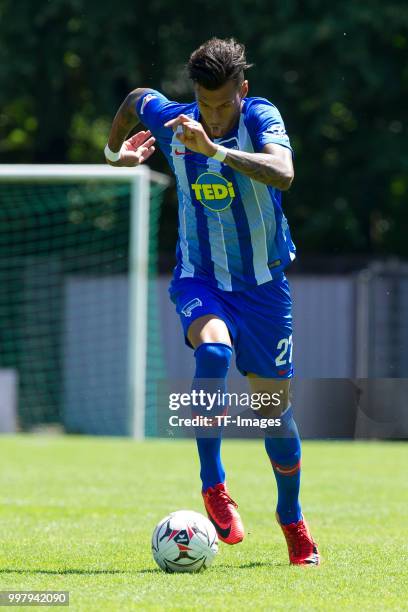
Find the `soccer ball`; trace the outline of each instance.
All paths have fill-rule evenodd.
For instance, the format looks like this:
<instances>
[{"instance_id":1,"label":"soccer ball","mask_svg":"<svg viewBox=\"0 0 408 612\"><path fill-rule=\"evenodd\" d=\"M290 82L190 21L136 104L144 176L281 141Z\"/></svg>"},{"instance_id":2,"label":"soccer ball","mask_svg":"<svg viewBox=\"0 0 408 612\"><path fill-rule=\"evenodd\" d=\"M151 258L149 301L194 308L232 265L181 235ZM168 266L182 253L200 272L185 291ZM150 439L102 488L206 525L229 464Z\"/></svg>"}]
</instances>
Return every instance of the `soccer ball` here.
<instances>
[{"instance_id":1,"label":"soccer ball","mask_svg":"<svg viewBox=\"0 0 408 612\"><path fill-rule=\"evenodd\" d=\"M161 520L155 528L152 537L152 551L153 557L161 569L167 572L197 572L208 567L212 562L218 551L218 539L216 531L213 525L205 516L193 511L181 510L172 513Z\"/></svg>"}]
</instances>

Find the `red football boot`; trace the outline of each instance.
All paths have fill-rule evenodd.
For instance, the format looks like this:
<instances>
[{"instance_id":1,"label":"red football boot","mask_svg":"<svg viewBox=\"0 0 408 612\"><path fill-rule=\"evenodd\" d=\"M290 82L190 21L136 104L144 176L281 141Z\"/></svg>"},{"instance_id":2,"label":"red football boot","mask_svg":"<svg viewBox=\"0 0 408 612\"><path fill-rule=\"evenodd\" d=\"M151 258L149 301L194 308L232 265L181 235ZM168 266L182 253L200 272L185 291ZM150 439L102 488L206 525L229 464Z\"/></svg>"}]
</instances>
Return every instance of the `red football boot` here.
<instances>
[{"instance_id":1,"label":"red football boot","mask_svg":"<svg viewBox=\"0 0 408 612\"><path fill-rule=\"evenodd\" d=\"M314 541L310 533L308 526L304 517L296 523L292 523L287 525L281 525L278 514L276 512L276 518L285 536L288 548L290 564L297 565L319 565L321 560L317 545Z\"/></svg>"},{"instance_id":2,"label":"red football boot","mask_svg":"<svg viewBox=\"0 0 408 612\"><path fill-rule=\"evenodd\" d=\"M228 544L236 544L242 541L244 534L244 528L240 517L236 509L237 505L228 494L225 484L219 483L202 493L204 502L208 517L214 525L220 540Z\"/></svg>"}]
</instances>

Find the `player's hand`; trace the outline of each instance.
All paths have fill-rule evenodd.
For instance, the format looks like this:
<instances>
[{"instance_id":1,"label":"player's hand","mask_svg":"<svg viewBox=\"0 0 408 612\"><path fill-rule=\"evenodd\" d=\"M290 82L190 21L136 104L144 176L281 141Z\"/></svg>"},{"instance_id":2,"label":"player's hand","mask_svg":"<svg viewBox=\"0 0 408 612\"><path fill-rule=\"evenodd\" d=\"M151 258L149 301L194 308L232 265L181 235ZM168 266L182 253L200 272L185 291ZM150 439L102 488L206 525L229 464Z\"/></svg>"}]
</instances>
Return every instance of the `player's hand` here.
<instances>
[{"instance_id":1,"label":"player's hand","mask_svg":"<svg viewBox=\"0 0 408 612\"><path fill-rule=\"evenodd\" d=\"M120 158L117 162L113 162L106 160L108 164L118 167L134 167L144 162L154 153L155 149L154 145L155 140L150 131L140 131L124 142L120 150Z\"/></svg>"},{"instance_id":2,"label":"player's hand","mask_svg":"<svg viewBox=\"0 0 408 612\"><path fill-rule=\"evenodd\" d=\"M210 139L203 128L202 124L183 114L181 114L176 118L165 123L163 127L171 127L175 133L178 140L189 149L197 153L200 153L209 157L213 156L217 152L217 147Z\"/></svg>"}]
</instances>

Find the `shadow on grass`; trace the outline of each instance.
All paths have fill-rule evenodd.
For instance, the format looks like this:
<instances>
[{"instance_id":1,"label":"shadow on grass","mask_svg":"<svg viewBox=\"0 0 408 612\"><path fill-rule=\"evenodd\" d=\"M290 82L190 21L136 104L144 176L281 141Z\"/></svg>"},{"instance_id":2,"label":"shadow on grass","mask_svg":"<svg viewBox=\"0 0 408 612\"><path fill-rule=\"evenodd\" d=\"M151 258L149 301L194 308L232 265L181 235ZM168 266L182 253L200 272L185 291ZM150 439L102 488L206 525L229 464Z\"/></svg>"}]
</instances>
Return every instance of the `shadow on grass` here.
<instances>
[{"instance_id":1,"label":"shadow on grass","mask_svg":"<svg viewBox=\"0 0 408 612\"><path fill-rule=\"evenodd\" d=\"M127 575L150 574L163 574L162 570L158 569L126 570L120 570L114 569L110 570L86 569L69 568L57 570L33 569L0 568L0 574L34 574L57 575L86 575L90 576L97 575L118 575L122 574ZM269 562L253 561L248 563L239 565L218 563L214 565L214 569L218 568L239 570L254 569L264 567L268 568L287 567L286 563Z\"/></svg>"},{"instance_id":2,"label":"shadow on grass","mask_svg":"<svg viewBox=\"0 0 408 612\"><path fill-rule=\"evenodd\" d=\"M269 562L254 561L239 565L229 564L231 565L217 563L215 567L220 567L230 569L255 569L263 567L268 568L287 567L288 565L287 563L273 562Z\"/></svg>"},{"instance_id":3,"label":"shadow on grass","mask_svg":"<svg viewBox=\"0 0 408 612\"><path fill-rule=\"evenodd\" d=\"M139 572L135 572L124 570L91 570L70 568L57 570L34 569L30 569L2 568L0 570L0 574L16 573L17 574L37 574L60 575L67 575L71 574L76 575L100 575L107 574L105 575L116 574L134 574Z\"/></svg>"}]
</instances>

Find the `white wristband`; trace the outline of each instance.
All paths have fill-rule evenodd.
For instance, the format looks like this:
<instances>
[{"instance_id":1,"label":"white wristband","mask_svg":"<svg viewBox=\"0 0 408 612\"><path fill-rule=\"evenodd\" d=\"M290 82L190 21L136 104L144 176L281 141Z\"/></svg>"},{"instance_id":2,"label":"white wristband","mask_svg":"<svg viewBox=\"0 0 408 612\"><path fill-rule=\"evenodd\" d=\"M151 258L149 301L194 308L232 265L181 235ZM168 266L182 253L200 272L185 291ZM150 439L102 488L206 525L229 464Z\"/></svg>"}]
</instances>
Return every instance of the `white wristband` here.
<instances>
[{"instance_id":1,"label":"white wristband","mask_svg":"<svg viewBox=\"0 0 408 612\"><path fill-rule=\"evenodd\" d=\"M105 157L108 160L112 162L116 162L120 159L121 153L120 155L120 150L117 152L115 152L111 151L108 145L108 143L105 147L104 151Z\"/></svg>"},{"instance_id":2,"label":"white wristband","mask_svg":"<svg viewBox=\"0 0 408 612\"><path fill-rule=\"evenodd\" d=\"M228 150L226 147L219 145L218 144L216 153L212 156L212 158L218 161L223 162L227 156Z\"/></svg>"}]
</instances>

